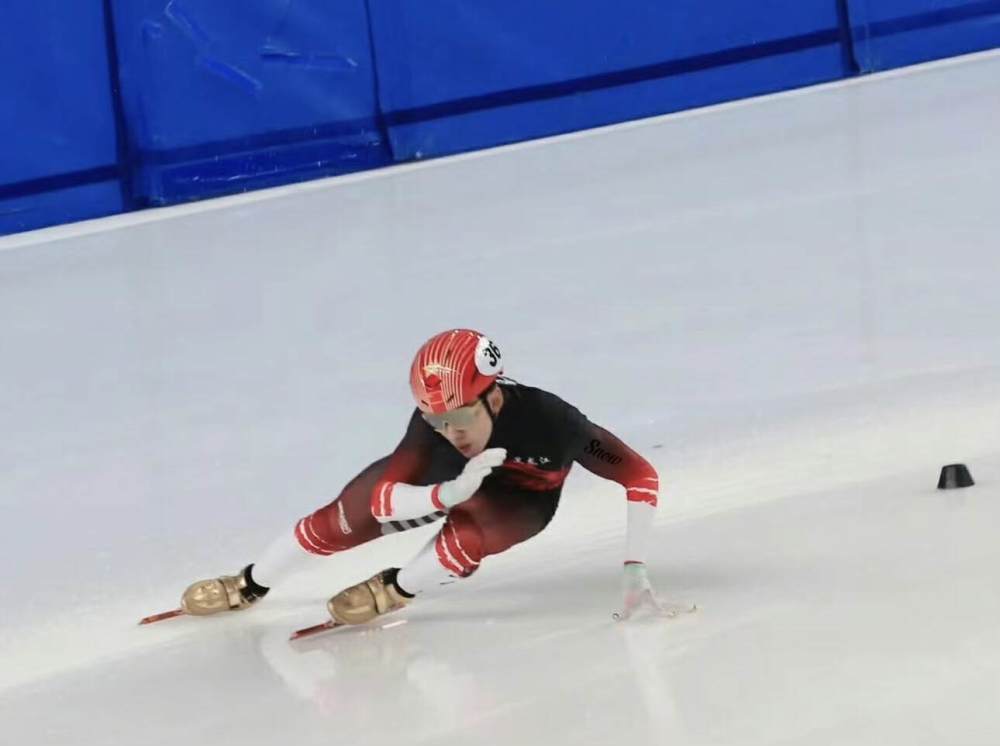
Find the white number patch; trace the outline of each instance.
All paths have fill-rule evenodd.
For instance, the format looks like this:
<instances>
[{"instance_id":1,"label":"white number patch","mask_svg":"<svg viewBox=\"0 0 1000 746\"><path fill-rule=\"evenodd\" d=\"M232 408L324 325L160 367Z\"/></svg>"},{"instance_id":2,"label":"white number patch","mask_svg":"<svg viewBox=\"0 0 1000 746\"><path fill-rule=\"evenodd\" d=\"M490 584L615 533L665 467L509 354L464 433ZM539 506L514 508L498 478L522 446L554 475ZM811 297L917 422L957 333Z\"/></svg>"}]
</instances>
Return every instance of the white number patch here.
<instances>
[{"instance_id":1,"label":"white number patch","mask_svg":"<svg viewBox=\"0 0 1000 746\"><path fill-rule=\"evenodd\" d=\"M484 336L479 339L476 349L475 358L477 368L480 373L487 376L497 375L501 373L503 366L502 357L499 348L487 337Z\"/></svg>"}]
</instances>

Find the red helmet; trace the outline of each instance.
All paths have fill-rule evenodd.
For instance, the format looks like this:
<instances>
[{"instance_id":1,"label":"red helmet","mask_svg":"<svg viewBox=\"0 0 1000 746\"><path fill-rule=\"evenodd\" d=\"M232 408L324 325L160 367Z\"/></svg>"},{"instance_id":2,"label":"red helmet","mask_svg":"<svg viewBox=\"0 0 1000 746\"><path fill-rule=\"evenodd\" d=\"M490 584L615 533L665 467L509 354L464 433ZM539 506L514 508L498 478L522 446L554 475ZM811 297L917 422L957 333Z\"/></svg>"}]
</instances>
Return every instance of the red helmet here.
<instances>
[{"instance_id":1,"label":"red helmet","mask_svg":"<svg viewBox=\"0 0 1000 746\"><path fill-rule=\"evenodd\" d=\"M436 335L423 344L416 354L410 369L410 386L418 407L423 412L437 414L450 411L474 402L480 395L491 387L502 370L502 357L496 345L483 334L469 329L454 329Z\"/></svg>"}]
</instances>

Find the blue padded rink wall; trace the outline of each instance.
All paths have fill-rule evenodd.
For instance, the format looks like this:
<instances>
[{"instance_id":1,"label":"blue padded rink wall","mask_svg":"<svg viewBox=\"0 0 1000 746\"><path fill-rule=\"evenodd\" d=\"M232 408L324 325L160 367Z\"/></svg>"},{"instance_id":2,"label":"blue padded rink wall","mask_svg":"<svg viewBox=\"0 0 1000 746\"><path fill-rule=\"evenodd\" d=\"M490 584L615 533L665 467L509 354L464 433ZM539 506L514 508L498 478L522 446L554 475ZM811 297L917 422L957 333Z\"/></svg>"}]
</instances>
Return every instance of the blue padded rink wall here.
<instances>
[{"instance_id":1,"label":"blue padded rink wall","mask_svg":"<svg viewBox=\"0 0 1000 746\"><path fill-rule=\"evenodd\" d=\"M502 148L0 237L0 585L0 718L4 741L24 746L159 746L224 740L244 744L545 744L995 744L999 741L1000 651L997 524L1000 519L1000 255L996 250L1000 53L984 53ZM698 602L699 613L677 621L616 624L624 525L622 490L578 469L571 474L555 521L541 536L487 562L473 578L421 599L381 628L288 645L289 630L321 621L327 596L385 566L406 562L430 536L418 529L317 561L247 614L136 627L139 616L171 607L191 580L238 569L397 441L412 407L405 376L414 348L431 333L454 324L481 328L500 341L511 376L559 393L650 458L664 484L648 567L665 599ZM76 132L96 150L71 166L96 181L59 190L103 188L120 142L101 142L102 123L81 118L47 139L72 144ZM941 464L967 462L978 484L953 493L934 489ZM877 62L900 52L875 33L850 41ZM24 157L18 183L58 180L56 168ZM146 183L185 184L180 163L150 165ZM306 116L289 112L281 127L304 132Z\"/></svg>"},{"instance_id":2,"label":"blue padded rink wall","mask_svg":"<svg viewBox=\"0 0 1000 746\"><path fill-rule=\"evenodd\" d=\"M0 234L418 160L625 121L858 75L1000 45L1000 0L776 0L752 5L734 0L613 3L458 2L451 0L405 3L394 0L260 0L249 5L238 0L106 0L72 4L15 0L0 34L0 87L6 94L0 109Z\"/></svg>"}]
</instances>

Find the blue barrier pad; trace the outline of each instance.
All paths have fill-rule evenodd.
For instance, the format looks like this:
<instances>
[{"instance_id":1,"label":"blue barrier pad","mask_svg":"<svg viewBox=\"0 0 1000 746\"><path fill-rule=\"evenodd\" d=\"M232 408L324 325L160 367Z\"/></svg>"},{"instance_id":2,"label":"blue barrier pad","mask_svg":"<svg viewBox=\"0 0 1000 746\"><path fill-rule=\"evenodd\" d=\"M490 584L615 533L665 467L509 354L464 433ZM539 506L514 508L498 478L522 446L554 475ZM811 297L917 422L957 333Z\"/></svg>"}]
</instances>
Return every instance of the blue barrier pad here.
<instances>
[{"instance_id":1,"label":"blue barrier pad","mask_svg":"<svg viewBox=\"0 0 1000 746\"><path fill-rule=\"evenodd\" d=\"M130 124L137 193L146 203L159 204L234 192L388 163L388 147L378 125L375 104L375 81L364 0L343 0L339 2L267 0L247 4L241 0L219 0L209 3L186 0L113 0L124 109Z\"/></svg>"},{"instance_id":2,"label":"blue barrier pad","mask_svg":"<svg viewBox=\"0 0 1000 746\"><path fill-rule=\"evenodd\" d=\"M32 230L55 225L117 214L123 210L122 193L118 181L105 181L100 183L35 193L25 196L0 199L0 235Z\"/></svg>"},{"instance_id":3,"label":"blue barrier pad","mask_svg":"<svg viewBox=\"0 0 1000 746\"><path fill-rule=\"evenodd\" d=\"M1000 0L847 0L856 58L861 72L871 72L988 49L1000 46Z\"/></svg>"},{"instance_id":4,"label":"blue barrier pad","mask_svg":"<svg viewBox=\"0 0 1000 746\"><path fill-rule=\"evenodd\" d=\"M484 0L471 6L457 0L429 0L416 4L392 0L370 0L380 98L397 160L442 155L626 120L840 78L848 73L836 3L825 0L780 0L765 4L720 1L709 6L699 0L623 3L537 3L526 0Z\"/></svg>"},{"instance_id":5,"label":"blue barrier pad","mask_svg":"<svg viewBox=\"0 0 1000 746\"><path fill-rule=\"evenodd\" d=\"M4 10L4 22L0 27L0 174L0 234L36 228L73 219L105 215L121 209L122 203L118 181L116 130L113 111L104 18L100 3L67 3L63 0L36 0L31 3L10 3ZM68 189L67 202L39 197L51 189Z\"/></svg>"}]
</instances>

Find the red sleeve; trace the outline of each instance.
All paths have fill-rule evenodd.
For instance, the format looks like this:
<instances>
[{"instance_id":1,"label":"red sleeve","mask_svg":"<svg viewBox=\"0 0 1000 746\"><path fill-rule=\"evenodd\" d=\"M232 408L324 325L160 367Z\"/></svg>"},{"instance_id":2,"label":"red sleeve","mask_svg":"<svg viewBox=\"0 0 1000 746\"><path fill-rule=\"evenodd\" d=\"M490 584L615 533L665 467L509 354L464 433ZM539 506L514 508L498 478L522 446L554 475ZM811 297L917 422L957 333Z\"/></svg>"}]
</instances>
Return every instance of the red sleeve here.
<instances>
[{"instance_id":1,"label":"red sleeve","mask_svg":"<svg viewBox=\"0 0 1000 746\"><path fill-rule=\"evenodd\" d=\"M391 486L396 483L414 484L425 471L430 462L434 437L433 433L423 420L418 410L414 410L404 436L390 456L382 477L375 485L369 498L374 511L378 504L380 497L390 491Z\"/></svg>"},{"instance_id":2,"label":"red sleeve","mask_svg":"<svg viewBox=\"0 0 1000 746\"><path fill-rule=\"evenodd\" d=\"M653 466L644 458L608 431L588 421L585 427L585 438L581 449L575 460L588 470L601 477L618 482L625 488L628 501L657 505L659 486L658 474Z\"/></svg>"}]
</instances>

